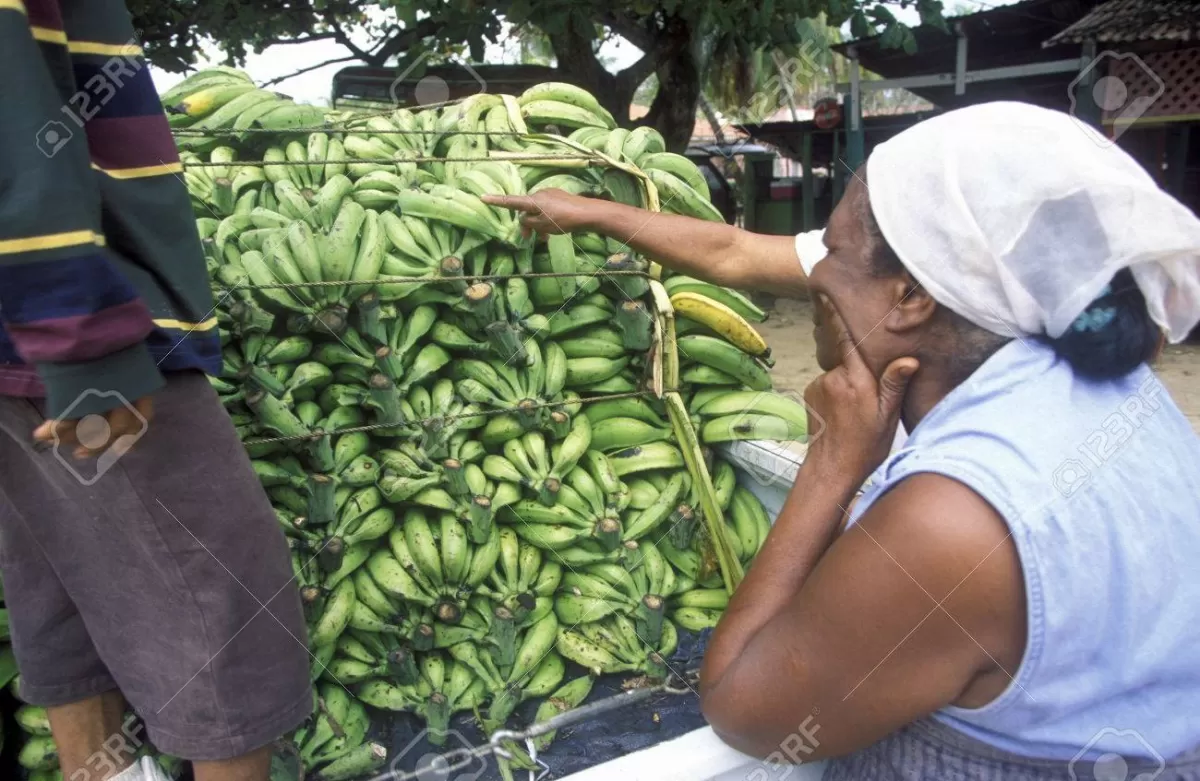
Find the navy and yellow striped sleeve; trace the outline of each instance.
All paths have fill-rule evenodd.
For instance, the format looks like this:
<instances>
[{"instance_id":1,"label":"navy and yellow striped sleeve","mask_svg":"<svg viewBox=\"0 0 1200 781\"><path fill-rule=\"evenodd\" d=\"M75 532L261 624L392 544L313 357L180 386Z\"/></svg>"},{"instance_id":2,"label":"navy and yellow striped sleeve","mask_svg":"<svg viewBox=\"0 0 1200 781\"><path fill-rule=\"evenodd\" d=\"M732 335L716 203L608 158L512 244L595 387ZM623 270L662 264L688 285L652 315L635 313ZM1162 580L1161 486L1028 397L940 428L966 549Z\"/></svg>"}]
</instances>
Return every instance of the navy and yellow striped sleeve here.
<instances>
[{"instance_id":1,"label":"navy and yellow striped sleeve","mask_svg":"<svg viewBox=\"0 0 1200 781\"><path fill-rule=\"evenodd\" d=\"M74 83L91 98L85 127L92 165L101 195L102 227L112 253L123 260L123 273L132 281L150 312L155 327L146 339L159 370L200 369L211 372L220 371L219 337L205 261L175 142L123 0L60 0Z\"/></svg>"},{"instance_id":2,"label":"navy and yellow striped sleeve","mask_svg":"<svg viewBox=\"0 0 1200 781\"><path fill-rule=\"evenodd\" d=\"M71 414L101 411L118 403L88 390L116 391L130 399L146 395L164 383L145 341L153 326L150 311L121 267L124 261L108 247L104 236L102 198L92 167L87 135L70 113L76 94L59 6L51 0L0 0L0 72L6 73L6 109L0 117L0 320L9 339L22 359L35 367L45 387L48 414L57 416L83 398Z\"/></svg>"}]
</instances>

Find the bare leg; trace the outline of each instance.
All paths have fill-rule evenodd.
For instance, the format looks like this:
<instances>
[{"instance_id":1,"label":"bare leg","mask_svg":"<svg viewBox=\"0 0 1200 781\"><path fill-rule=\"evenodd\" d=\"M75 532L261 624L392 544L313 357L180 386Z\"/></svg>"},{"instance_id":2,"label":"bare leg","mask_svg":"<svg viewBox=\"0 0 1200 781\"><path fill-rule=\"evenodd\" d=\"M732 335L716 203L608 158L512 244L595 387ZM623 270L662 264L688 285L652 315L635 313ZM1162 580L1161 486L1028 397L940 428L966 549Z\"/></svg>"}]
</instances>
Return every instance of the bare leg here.
<instances>
[{"instance_id":1,"label":"bare leg","mask_svg":"<svg viewBox=\"0 0 1200 781\"><path fill-rule=\"evenodd\" d=\"M124 733L124 717L126 704L120 692L113 691L78 702L47 709L64 779L68 781L107 781L131 765L136 748Z\"/></svg>"},{"instance_id":2,"label":"bare leg","mask_svg":"<svg viewBox=\"0 0 1200 781\"><path fill-rule=\"evenodd\" d=\"M234 759L222 761L193 762L195 781L268 781L269 777L272 746L268 745L253 752Z\"/></svg>"}]
</instances>

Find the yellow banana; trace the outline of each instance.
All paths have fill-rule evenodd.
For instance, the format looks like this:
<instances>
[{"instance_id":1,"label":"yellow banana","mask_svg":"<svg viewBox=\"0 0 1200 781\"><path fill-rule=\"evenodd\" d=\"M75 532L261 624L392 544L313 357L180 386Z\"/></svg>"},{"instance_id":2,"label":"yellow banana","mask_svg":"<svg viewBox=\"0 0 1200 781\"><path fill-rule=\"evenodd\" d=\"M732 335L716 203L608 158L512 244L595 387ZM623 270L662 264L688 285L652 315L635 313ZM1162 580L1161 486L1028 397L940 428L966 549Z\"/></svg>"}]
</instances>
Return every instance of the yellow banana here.
<instances>
[{"instance_id":1,"label":"yellow banana","mask_svg":"<svg viewBox=\"0 0 1200 781\"><path fill-rule=\"evenodd\" d=\"M766 356L769 352L768 345L762 336L744 318L731 308L722 303L695 292L680 292L670 297L672 306L677 314L705 325L745 352L753 356Z\"/></svg>"}]
</instances>

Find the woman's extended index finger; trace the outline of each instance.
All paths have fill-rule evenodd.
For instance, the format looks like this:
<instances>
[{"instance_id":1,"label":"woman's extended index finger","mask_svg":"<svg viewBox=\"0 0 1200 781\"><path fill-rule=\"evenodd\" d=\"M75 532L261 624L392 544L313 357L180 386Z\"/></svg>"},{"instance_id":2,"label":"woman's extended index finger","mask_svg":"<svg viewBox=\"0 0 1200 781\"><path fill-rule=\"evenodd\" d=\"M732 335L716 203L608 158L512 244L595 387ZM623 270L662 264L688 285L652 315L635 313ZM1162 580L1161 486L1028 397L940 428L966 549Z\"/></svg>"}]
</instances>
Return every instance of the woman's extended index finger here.
<instances>
[{"instance_id":1,"label":"woman's extended index finger","mask_svg":"<svg viewBox=\"0 0 1200 781\"><path fill-rule=\"evenodd\" d=\"M535 214L541 211L531 196L489 195L482 195L481 200L487 204L522 212Z\"/></svg>"}]
</instances>

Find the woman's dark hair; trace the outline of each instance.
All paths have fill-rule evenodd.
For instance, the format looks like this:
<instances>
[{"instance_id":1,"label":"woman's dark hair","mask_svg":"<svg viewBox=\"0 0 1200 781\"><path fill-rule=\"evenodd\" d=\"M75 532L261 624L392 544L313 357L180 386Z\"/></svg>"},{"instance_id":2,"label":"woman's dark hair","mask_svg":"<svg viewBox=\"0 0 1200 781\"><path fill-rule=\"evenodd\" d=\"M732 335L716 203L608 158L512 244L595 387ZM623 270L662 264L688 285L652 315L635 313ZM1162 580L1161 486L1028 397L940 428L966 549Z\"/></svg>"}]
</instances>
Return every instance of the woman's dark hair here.
<instances>
[{"instance_id":1,"label":"woman's dark hair","mask_svg":"<svg viewBox=\"0 0 1200 781\"><path fill-rule=\"evenodd\" d=\"M1161 330L1150 318L1145 299L1128 269L1121 269L1112 279L1110 284L1058 338L1045 340L1080 376L1096 380L1115 379L1125 375L1154 356L1161 340Z\"/></svg>"},{"instance_id":2,"label":"woman's dark hair","mask_svg":"<svg viewBox=\"0 0 1200 781\"><path fill-rule=\"evenodd\" d=\"M1123 376L1155 356L1161 342L1161 330L1150 318L1144 297L1128 269L1122 269L1113 278L1109 285L1061 336L1055 339L1043 337L1059 356L1068 362L1076 374L1091 380L1115 379ZM907 272L898 256L883 236L871 210L865 188L859 206L862 224L872 242L870 263L872 275L879 277L904 276ZM1006 341L988 338L989 334L976 344L968 345L968 362L977 365ZM952 330L961 331L961 325L971 325L964 319L946 309L947 314L956 325Z\"/></svg>"}]
</instances>

